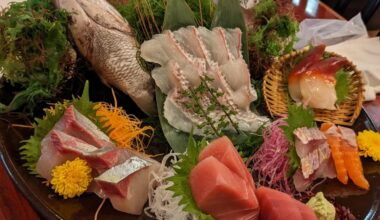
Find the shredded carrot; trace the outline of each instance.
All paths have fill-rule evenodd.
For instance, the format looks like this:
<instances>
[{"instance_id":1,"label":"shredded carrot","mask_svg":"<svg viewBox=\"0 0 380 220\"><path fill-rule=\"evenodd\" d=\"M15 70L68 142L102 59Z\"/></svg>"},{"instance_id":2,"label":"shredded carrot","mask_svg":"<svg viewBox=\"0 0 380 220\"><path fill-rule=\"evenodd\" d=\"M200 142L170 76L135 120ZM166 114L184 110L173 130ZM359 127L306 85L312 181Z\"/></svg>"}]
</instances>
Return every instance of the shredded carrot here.
<instances>
[{"instance_id":1,"label":"shredded carrot","mask_svg":"<svg viewBox=\"0 0 380 220\"><path fill-rule=\"evenodd\" d=\"M97 116L100 117L99 122L104 123L103 127L107 129L109 137L121 148L126 148L133 149L144 154L145 146L144 142L145 138L149 138L148 145L154 132L154 128L150 126L141 127L142 123L136 116L132 115L128 115L122 108L117 106L117 102L115 94L113 90L112 91L114 99L114 106L107 103L102 102L98 103L95 107Z\"/></svg>"}]
</instances>

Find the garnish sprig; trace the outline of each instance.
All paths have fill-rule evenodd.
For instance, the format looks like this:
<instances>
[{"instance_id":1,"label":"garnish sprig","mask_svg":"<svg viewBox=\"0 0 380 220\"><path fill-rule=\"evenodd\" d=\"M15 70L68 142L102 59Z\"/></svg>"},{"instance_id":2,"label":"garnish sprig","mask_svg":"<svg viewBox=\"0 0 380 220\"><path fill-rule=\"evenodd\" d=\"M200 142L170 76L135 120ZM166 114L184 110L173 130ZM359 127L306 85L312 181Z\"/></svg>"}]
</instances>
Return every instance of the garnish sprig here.
<instances>
[{"instance_id":1,"label":"garnish sprig","mask_svg":"<svg viewBox=\"0 0 380 220\"><path fill-rule=\"evenodd\" d=\"M201 77L201 82L199 86L195 88L190 88L186 91L182 91L182 95L188 98L190 102L183 103L186 107L194 111L195 115L196 114L205 121L197 126L199 130L204 128L205 135L224 136L223 130L230 125L233 127L236 133L240 134L239 128L237 123L232 119L232 115L236 115L237 113L231 105L221 103L219 100L224 95L221 91L217 89L212 87L211 84L214 79L206 75ZM210 116L212 112L217 110L221 110L223 114L218 120L214 119ZM206 108L201 102L203 97L208 97L210 102Z\"/></svg>"}]
</instances>

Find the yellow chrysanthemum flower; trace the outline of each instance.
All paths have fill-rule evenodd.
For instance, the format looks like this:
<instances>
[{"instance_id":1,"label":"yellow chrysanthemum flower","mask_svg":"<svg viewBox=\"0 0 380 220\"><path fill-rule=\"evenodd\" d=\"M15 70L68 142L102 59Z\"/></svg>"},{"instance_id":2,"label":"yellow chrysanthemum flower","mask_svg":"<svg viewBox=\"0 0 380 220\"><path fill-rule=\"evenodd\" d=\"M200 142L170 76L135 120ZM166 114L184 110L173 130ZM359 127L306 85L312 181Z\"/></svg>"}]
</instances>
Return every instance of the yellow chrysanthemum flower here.
<instances>
[{"instance_id":1,"label":"yellow chrysanthemum flower","mask_svg":"<svg viewBox=\"0 0 380 220\"><path fill-rule=\"evenodd\" d=\"M52 171L52 177L51 181L52 187L55 191L55 192L64 197L64 199L71 198L81 195L82 193L86 191L92 179L91 174L91 168L88 166L86 161L79 158L72 161L68 161L61 165L55 167Z\"/></svg>"},{"instance_id":2,"label":"yellow chrysanthemum flower","mask_svg":"<svg viewBox=\"0 0 380 220\"><path fill-rule=\"evenodd\" d=\"M363 131L359 133L357 137L358 147L360 151L359 152L360 156L371 157L375 161L380 161L380 133L368 130Z\"/></svg>"}]
</instances>

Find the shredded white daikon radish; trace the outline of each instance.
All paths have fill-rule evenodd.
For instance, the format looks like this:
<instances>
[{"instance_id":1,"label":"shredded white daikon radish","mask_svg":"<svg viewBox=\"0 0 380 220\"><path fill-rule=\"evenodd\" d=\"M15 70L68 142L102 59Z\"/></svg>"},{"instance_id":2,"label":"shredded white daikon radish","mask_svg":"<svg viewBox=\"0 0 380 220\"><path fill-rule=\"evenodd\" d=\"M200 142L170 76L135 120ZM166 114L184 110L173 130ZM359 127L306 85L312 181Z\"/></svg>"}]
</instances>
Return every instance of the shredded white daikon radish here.
<instances>
[{"instance_id":1,"label":"shredded white daikon radish","mask_svg":"<svg viewBox=\"0 0 380 220\"><path fill-rule=\"evenodd\" d=\"M175 197L173 192L167 189L169 187L173 185L173 183L167 180L167 179L175 174L175 170L171 167L167 167L166 164L169 159L171 164L175 164L178 160L179 153L168 153L163 159L160 167L157 172L152 172L151 180L149 184L149 193L148 191L149 205L144 210L145 214L152 218L156 218L159 220L192 220L196 219L193 215L187 212L183 211L184 205L179 205L181 198L180 196Z\"/></svg>"}]
</instances>

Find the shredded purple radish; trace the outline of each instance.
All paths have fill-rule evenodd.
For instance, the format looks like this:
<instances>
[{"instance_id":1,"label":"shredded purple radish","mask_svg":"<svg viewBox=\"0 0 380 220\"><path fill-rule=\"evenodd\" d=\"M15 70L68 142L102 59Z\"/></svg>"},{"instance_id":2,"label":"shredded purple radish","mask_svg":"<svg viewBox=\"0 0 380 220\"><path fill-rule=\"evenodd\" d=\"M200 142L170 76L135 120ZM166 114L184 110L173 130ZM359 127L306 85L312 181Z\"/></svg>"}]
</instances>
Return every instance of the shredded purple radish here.
<instances>
[{"instance_id":1,"label":"shredded purple radish","mask_svg":"<svg viewBox=\"0 0 380 220\"><path fill-rule=\"evenodd\" d=\"M252 156L248 159L247 164L251 164L252 172L256 182L260 186L266 186L288 194L295 198L302 200L306 200L314 195L311 190L306 191L301 193L296 190L293 183L293 179L288 177L287 174L289 166L289 159L287 155L290 144L281 127L288 124L282 119L278 119L263 131L263 139L264 141L259 150Z\"/></svg>"},{"instance_id":2,"label":"shredded purple radish","mask_svg":"<svg viewBox=\"0 0 380 220\"><path fill-rule=\"evenodd\" d=\"M283 119L278 119L263 131L263 137L264 141L260 148L249 160L253 165L252 170L258 184L263 186L267 186L274 189L293 195L296 191L289 181L287 174L289 164L289 160L287 156L287 153L289 149L289 143L280 126L288 125Z\"/></svg>"}]
</instances>

